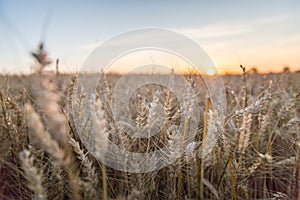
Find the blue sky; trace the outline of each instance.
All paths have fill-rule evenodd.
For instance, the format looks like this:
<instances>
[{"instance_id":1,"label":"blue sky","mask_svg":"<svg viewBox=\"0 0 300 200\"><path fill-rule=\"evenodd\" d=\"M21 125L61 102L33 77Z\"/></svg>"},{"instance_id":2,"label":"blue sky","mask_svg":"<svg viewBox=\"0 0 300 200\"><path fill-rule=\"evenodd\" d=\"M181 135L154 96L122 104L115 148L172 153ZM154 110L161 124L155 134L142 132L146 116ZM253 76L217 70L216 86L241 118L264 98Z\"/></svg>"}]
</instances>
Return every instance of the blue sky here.
<instances>
[{"instance_id":1,"label":"blue sky","mask_svg":"<svg viewBox=\"0 0 300 200\"><path fill-rule=\"evenodd\" d=\"M257 66L260 71L281 71L284 65L290 65L292 70L300 70L300 0L278 0L200 1L109 1L60 1L56 0L50 1L32 1L0 0L0 72L28 72L33 64L29 52L35 49L40 40L44 40L51 59L60 58L62 69L70 72L78 70L91 51L100 43L122 32L143 27L157 27L171 29L183 33L201 45L216 64L220 72L239 71L238 67L240 63L249 67Z\"/></svg>"}]
</instances>

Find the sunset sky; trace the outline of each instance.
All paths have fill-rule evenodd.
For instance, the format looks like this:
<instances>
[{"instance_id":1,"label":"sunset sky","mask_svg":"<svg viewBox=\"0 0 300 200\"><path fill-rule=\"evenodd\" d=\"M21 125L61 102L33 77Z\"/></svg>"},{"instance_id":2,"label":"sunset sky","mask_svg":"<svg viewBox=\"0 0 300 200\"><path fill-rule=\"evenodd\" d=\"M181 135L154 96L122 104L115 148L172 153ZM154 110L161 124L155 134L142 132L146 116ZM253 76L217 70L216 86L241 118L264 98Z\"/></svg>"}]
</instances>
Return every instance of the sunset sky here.
<instances>
[{"instance_id":1,"label":"sunset sky","mask_svg":"<svg viewBox=\"0 0 300 200\"><path fill-rule=\"evenodd\" d=\"M35 50L39 41L44 40L50 57L54 59L59 58L61 62L61 68L67 72L74 72L79 70L84 61L91 52L95 48L104 41L122 32L144 27L155 27L171 29L186 35L197 42L207 53L216 65L219 73L234 72L239 72L239 63L249 68L256 66L259 72L280 72L285 65L290 66L291 71L300 70L300 0L253 0L185 1L143 1L137 0L121 1L60 1L56 0L50 1L34 1L0 0L0 73L18 73L29 72L33 62L29 52ZM176 60L169 65L179 65ZM149 57L153 63L153 56Z\"/></svg>"}]
</instances>

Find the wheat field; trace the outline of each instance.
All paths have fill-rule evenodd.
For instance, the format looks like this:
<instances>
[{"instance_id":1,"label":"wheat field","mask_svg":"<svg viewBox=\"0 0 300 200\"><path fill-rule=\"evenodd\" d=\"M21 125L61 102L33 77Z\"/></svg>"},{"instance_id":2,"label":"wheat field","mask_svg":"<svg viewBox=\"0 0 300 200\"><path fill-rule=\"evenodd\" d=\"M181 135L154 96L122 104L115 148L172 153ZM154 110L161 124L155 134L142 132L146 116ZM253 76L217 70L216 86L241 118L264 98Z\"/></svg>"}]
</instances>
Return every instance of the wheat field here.
<instances>
[{"instance_id":1,"label":"wheat field","mask_svg":"<svg viewBox=\"0 0 300 200\"><path fill-rule=\"evenodd\" d=\"M244 75L226 75L222 76L225 87L227 109L224 123L220 123L212 120L214 110L204 88L200 75L186 75L189 85L185 86L184 100L187 104L181 105L173 92L162 86L153 84L134 92L131 96L128 107L131 120L138 127L147 127L148 122L160 115L161 127L158 134L142 138L131 138L127 129L118 128L110 106L116 81L119 77L115 75L86 75L88 80L100 77L93 100L78 86L78 75L37 74L18 76L0 75L0 199L106 199L142 199L296 199L300 199L300 129L299 124L300 73L265 74L249 73L245 72ZM176 133L184 135L186 129L175 128L181 121L183 115L187 115L190 123L196 123L195 136L186 149L176 149L165 152L166 157L176 156L174 162L157 170L138 173L117 170L99 161L98 157L111 155L110 143L117 144L127 151L148 154L167 145L173 144L181 140ZM89 118L85 113L84 101L96 112L99 128L97 134L89 141L93 128ZM216 129L219 136L213 146L206 138L208 126ZM199 149L205 146L212 148L206 157L199 156ZM199 106L199 112L189 112L190 104Z\"/></svg>"}]
</instances>

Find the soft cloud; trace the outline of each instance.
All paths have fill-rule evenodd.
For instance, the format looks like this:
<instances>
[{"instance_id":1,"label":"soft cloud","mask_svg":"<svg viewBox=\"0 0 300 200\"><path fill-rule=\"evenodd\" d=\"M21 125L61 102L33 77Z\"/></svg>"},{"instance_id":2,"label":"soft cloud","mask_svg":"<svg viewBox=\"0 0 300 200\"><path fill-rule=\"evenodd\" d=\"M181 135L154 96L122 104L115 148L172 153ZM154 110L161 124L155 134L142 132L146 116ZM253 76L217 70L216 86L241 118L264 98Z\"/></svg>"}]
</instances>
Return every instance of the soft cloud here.
<instances>
[{"instance_id":1,"label":"soft cloud","mask_svg":"<svg viewBox=\"0 0 300 200\"><path fill-rule=\"evenodd\" d=\"M300 16L292 15L278 15L280 16L275 16L259 19L251 23L248 24L252 24L257 26L261 25L276 24L282 22L284 22L295 19L296 18Z\"/></svg>"},{"instance_id":2,"label":"soft cloud","mask_svg":"<svg viewBox=\"0 0 300 200\"><path fill-rule=\"evenodd\" d=\"M264 18L252 20L250 20L247 22L240 23L234 22L225 22L211 25L207 25L202 27L194 28L184 28L178 29L176 30L182 33L185 34L194 39L206 39L221 38L233 36L239 36L245 34L252 33L258 30L262 26L275 24L284 22L295 19L298 16L292 15L278 15L280 16L275 16Z\"/></svg>"},{"instance_id":3,"label":"soft cloud","mask_svg":"<svg viewBox=\"0 0 300 200\"><path fill-rule=\"evenodd\" d=\"M209 26L201 28L192 28L182 29L178 29L178 31L183 33L194 39L216 38L221 37L234 36L253 32L254 30L253 28L245 27L238 27L230 25L216 25L212 26Z\"/></svg>"}]
</instances>

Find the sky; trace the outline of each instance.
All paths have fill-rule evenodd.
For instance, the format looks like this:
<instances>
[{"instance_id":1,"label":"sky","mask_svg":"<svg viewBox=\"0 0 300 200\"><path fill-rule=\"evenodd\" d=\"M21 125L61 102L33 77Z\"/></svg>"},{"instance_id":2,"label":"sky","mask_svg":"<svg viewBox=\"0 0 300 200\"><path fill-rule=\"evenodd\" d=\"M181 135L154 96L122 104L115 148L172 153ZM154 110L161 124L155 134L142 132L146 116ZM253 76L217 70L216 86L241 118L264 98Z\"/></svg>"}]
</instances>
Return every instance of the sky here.
<instances>
[{"instance_id":1,"label":"sky","mask_svg":"<svg viewBox=\"0 0 300 200\"><path fill-rule=\"evenodd\" d=\"M0 73L28 73L35 63L29 53L35 50L40 41L44 41L49 55L53 60L59 57L61 70L68 72L74 72L79 71L86 59L95 48L105 41L121 33L142 27L157 27L176 31L187 36L202 47L215 64L219 73L233 73L240 72L239 65L242 64L248 68L256 67L259 72L281 72L284 66L289 66L292 71L300 70L300 0L242 0L184 1L169 0L151 1L130 0L126 1L95 1L89 0L85 1L73 0L60 1L56 0L48 1L29 0L25 1L17 0L0 0ZM146 50L144 62L160 62L158 56ZM171 60L168 65L183 65L179 60ZM173 56L165 56L169 59L174 59ZM126 65L127 57L122 64ZM140 57L132 55L128 58Z\"/></svg>"}]
</instances>

